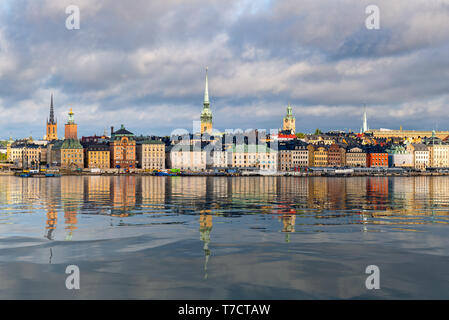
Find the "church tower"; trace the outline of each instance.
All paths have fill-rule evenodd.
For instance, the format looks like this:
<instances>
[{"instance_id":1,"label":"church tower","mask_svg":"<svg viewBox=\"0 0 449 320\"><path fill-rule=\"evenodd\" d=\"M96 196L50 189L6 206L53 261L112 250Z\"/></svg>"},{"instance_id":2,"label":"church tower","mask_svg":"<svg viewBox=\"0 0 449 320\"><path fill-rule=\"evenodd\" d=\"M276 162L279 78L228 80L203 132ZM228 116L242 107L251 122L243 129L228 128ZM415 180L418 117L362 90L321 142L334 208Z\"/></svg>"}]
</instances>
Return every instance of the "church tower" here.
<instances>
[{"instance_id":1,"label":"church tower","mask_svg":"<svg viewBox=\"0 0 449 320\"><path fill-rule=\"evenodd\" d=\"M45 140L50 141L56 140L58 139L57 134L57 122L54 117L53 94L51 97L50 112L50 116L51 117L47 118Z\"/></svg>"},{"instance_id":2,"label":"church tower","mask_svg":"<svg viewBox=\"0 0 449 320\"><path fill-rule=\"evenodd\" d=\"M293 134L295 134L296 125L295 123L296 121L294 115L293 117L292 108L289 102L287 109L287 113L283 120L283 131L289 131Z\"/></svg>"},{"instance_id":3,"label":"church tower","mask_svg":"<svg viewBox=\"0 0 449 320\"><path fill-rule=\"evenodd\" d=\"M365 108L363 116L363 120L362 124L361 133L364 133L369 130L367 120L367 118L366 105Z\"/></svg>"},{"instance_id":4,"label":"church tower","mask_svg":"<svg viewBox=\"0 0 449 320\"><path fill-rule=\"evenodd\" d=\"M209 97L208 86L208 68L206 68L206 72L205 89L204 97L203 108L200 119L201 119L201 134L207 133L210 134L212 133L212 113L210 107Z\"/></svg>"},{"instance_id":5,"label":"church tower","mask_svg":"<svg viewBox=\"0 0 449 320\"><path fill-rule=\"evenodd\" d=\"M77 139L77 125L74 121L74 114L71 107L69 114L67 115L69 115L68 120L66 125L65 123L65 139Z\"/></svg>"}]
</instances>

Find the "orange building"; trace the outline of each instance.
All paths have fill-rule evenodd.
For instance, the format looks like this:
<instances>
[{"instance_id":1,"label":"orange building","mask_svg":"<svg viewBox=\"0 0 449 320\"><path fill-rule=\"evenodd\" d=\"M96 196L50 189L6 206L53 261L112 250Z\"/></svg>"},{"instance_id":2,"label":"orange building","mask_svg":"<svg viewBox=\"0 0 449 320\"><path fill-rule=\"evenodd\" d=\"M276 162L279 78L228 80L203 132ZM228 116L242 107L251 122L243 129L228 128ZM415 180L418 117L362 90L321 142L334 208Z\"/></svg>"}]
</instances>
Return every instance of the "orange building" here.
<instances>
[{"instance_id":1,"label":"orange building","mask_svg":"<svg viewBox=\"0 0 449 320\"><path fill-rule=\"evenodd\" d=\"M57 122L54 117L53 97L53 94L51 97L50 112L50 116L47 120L46 127L46 134L44 140L51 141L56 140L58 139L57 134Z\"/></svg>"},{"instance_id":2,"label":"orange building","mask_svg":"<svg viewBox=\"0 0 449 320\"><path fill-rule=\"evenodd\" d=\"M136 168L136 142L134 138L134 134L125 129L123 125L122 125L120 130L115 132L111 132L110 149L111 161L111 168Z\"/></svg>"},{"instance_id":3,"label":"orange building","mask_svg":"<svg viewBox=\"0 0 449 320\"><path fill-rule=\"evenodd\" d=\"M70 109L69 116L67 124L65 124L65 139L78 139L77 136L77 124L75 124L72 109Z\"/></svg>"},{"instance_id":4,"label":"orange building","mask_svg":"<svg viewBox=\"0 0 449 320\"><path fill-rule=\"evenodd\" d=\"M366 157L367 161L367 167L388 167L388 154L385 152L368 152Z\"/></svg>"}]
</instances>

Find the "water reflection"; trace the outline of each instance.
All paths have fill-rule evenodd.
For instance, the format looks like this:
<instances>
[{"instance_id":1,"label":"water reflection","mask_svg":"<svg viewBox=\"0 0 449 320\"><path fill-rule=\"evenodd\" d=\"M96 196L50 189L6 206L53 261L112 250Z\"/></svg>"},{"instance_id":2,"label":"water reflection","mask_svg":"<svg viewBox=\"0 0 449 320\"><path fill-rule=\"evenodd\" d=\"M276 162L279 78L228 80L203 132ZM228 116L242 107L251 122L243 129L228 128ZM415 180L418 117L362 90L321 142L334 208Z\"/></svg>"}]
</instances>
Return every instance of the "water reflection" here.
<instances>
[{"instance_id":1,"label":"water reflection","mask_svg":"<svg viewBox=\"0 0 449 320\"><path fill-rule=\"evenodd\" d=\"M149 224L184 223L173 217L200 215L200 231L207 260L210 254L208 247L212 225L212 215L228 218L250 215L277 215L281 222L278 231L285 233L303 232L305 226L314 227L314 231L326 231L326 226L347 225L361 225L361 231L373 231L373 227L381 225L396 225L400 227L433 223L447 224L449 201L449 177L360 177L348 178L246 177L232 178L210 177L138 177L134 176L118 177L93 176L88 177L34 178L0 177L0 195L1 223L10 223L14 214L32 214L44 210L46 215L44 237L53 241L55 232L59 228L65 230L65 240L75 239L79 223L79 215L108 216L121 219L116 224L131 225L126 218L138 215L151 215L160 219Z\"/></svg>"}]
</instances>

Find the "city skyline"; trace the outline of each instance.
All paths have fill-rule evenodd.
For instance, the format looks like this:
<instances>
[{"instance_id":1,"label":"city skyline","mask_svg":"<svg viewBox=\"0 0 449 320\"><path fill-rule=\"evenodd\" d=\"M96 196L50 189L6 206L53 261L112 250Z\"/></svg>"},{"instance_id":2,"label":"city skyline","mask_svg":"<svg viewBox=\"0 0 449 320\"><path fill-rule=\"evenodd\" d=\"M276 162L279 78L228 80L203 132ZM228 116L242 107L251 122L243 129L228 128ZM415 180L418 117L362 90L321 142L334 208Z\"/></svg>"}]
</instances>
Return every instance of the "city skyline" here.
<instances>
[{"instance_id":1,"label":"city skyline","mask_svg":"<svg viewBox=\"0 0 449 320\"><path fill-rule=\"evenodd\" d=\"M210 103L214 116L214 127L222 131L226 129L280 129L287 104L292 104L298 132L312 132L316 129L360 131L363 104L367 104L369 128L432 130L446 130L449 117L444 110L448 100L448 59L449 35L445 31L449 25L449 7L445 0L424 5L419 1L377 1L382 14L380 30L368 30L365 26L365 8L370 1L342 1L338 5L328 1L263 1L256 4L247 1L209 2L187 1L182 7L171 2L141 1L125 6L117 2L105 0L94 3L85 0L61 1L6 1L0 5L0 19L5 22L0 32L0 111L0 138L32 136L42 138L42 123L48 114L49 96L54 93L55 116L61 123L70 107L76 112L81 136L101 133L111 125L123 123L133 131L144 134L167 135L175 128L190 129L202 110L204 66L209 66ZM79 5L81 13L81 29L69 31L65 27L65 8L70 4ZM119 30L114 21L124 21ZM332 9L332 15L324 15Z\"/></svg>"}]
</instances>

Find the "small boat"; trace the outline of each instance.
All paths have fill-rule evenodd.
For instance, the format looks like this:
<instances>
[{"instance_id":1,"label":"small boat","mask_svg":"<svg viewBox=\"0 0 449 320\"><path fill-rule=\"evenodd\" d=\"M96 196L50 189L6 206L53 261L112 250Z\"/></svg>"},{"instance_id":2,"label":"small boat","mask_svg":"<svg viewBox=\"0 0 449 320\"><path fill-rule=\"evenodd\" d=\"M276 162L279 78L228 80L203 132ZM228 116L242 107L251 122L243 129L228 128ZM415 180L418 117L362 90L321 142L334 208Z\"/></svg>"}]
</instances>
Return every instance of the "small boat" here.
<instances>
[{"instance_id":1,"label":"small boat","mask_svg":"<svg viewBox=\"0 0 449 320\"><path fill-rule=\"evenodd\" d=\"M169 173L165 172L156 172L155 175L158 176L176 176L176 174Z\"/></svg>"},{"instance_id":2,"label":"small boat","mask_svg":"<svg viewBox=\"0 0 449 320\"><path fill-rule=\"evenodd\" d=\"M59 177L62 175L55 173L47 173L46 172L45 177Z\"/></svg>"},{"instance_id":3,"label":"small boat","mask_svg":"<svg viewBox=\"0 0 449 320\"><path fill-rule=\"evenodd\" d=\"M31 174L27 173L23 173L18 176L25 178L26 177L31 177Z\"/></svg>"}]
</instances>

